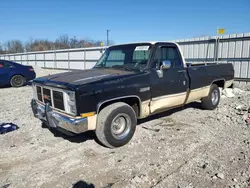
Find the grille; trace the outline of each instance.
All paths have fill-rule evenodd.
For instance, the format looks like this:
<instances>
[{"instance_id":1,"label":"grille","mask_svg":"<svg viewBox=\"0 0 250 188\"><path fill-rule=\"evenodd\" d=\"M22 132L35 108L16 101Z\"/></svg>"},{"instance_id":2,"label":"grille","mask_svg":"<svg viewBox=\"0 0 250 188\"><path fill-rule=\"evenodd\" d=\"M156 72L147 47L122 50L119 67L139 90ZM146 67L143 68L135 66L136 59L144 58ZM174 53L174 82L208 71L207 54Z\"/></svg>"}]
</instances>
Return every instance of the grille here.
<instances>
[{"instance_id":1,"label":"grille","mask_svg":"<svg viewBox=\"0 0 250 188\"><path fill-rule=\"evenodd\" d=\"M65 110L63 98L63 93L58 91L53 91L54 106L56 108L63 110Z\"/></svg>"},{"instance_id":2,"label":"grille","mask_svg":"<svg viewBox=\"0 0 250 188\"><path fill-rule=\"evenodd\" d=\"M43 88L43 97L45 105L47 103L49 103L50 106L52 106L51 92L50 89Z\"/></svg>"},{"instance_id":3,"label":"grille","mask_svg":"<svg viewBox=\"0 0 250 188\"><path fill-rule=\"evenodd\" d=\"M64 101L63 92L59 91L52 90L47 88L43 88L39 86L36 86L37 95L37 99L42 102L46 104L47 102L51 107L65 111Z\"/></svg>"},{"instance_id":4,"label":"grille","mask_svg":"<svg viewBox=\"0 0 250 188\"><path fill-rule=\"evenodd\" d=\"M37 86L37 96L39 101L43 102L42 96L41 87Z\"/></svg>"}]
</instances>

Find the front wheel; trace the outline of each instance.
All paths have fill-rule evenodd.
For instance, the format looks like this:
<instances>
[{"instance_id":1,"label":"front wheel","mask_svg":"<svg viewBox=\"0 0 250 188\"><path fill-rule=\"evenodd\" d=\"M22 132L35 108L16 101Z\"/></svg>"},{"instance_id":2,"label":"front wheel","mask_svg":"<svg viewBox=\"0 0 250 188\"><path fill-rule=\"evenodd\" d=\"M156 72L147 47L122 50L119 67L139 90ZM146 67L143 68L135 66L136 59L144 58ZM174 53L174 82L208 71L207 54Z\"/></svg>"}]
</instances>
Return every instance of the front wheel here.
<instances>
[{"instance_id":1,"label":"front wheel","mask_svg":"<svg viewBox=\"0 0 250 188\"><path fill-rule=\"evenodd\" d=\"M20 87L24 85L25 83L25 78L23 76L19 75L15 75L11 78L10 83L12 87Z\"/></svg>"},{"instance_id":2,"label":"front wheel","mask_svg":"<svg viewBox=\"0 0 250 188\"><path fill-rule=\"evenodd\" d=\"M98 115L97 121L96 134L97 137L100 142L104 145L110 148L113 148L120 147L128 143L132 138L134 134L136 128L137 120L136 114L132 107L125 103L121 102L117 102L117 103L112 104L102 109Z\"/></svg>"},{"instance_id":3,"label":"front wheel","mask_svg":"<svg viewBox=\"0 0 250 188\"><path fill-rule=\"evenodd\" d=\"M202 102L201 104L203 109L210 110L214 110L218 105L220 101L220 92L219 88L216 84L212 84L210 88L209 95L201 100Z\"/></svg>"}]
</instances>

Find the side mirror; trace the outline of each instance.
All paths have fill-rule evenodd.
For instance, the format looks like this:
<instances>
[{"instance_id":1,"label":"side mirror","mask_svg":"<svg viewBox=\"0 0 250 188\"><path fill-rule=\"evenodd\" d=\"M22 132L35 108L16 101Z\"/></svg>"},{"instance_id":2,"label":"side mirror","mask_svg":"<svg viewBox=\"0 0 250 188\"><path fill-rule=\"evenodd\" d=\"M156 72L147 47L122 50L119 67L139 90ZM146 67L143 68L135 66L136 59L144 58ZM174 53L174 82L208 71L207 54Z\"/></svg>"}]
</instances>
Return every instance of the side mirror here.
<instances>
[{"instance_id":1,"label":"side mirror","mask_svg":"<svg viewBox=\"0 0 250 188\"><path fill-rule=\"evenodd\" d=\"M167 60L163 60L165 61L162 61L162 66L161 64L160 69L169 69L171 66L171 61Z\"/></svg>"}]
</instances>

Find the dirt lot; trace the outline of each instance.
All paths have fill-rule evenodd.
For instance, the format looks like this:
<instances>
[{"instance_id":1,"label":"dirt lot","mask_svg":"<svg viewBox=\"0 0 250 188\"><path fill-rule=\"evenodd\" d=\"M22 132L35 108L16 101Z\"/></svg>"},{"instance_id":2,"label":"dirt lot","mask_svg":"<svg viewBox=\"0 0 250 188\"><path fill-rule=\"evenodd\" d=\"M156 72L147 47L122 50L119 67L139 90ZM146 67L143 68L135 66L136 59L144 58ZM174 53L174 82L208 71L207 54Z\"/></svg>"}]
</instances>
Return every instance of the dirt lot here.
<instances>
[{"instance_id":1,"label":"dirt lot","mask_svg":"<svg viewBox=\"0 0 250 188\"><path fill-rule=\"evenodd\" d=\"M92 131L75 137L68 137L43 127L38 119L34 118L29 104L32 97L32 90L30 86L25 86L21 88L0 88L0 122L13 123L19 126L19 130L0 135L0 186L23 188L32 187L74 187L84 187L85 182L92 186L88 187L108 187L117 188L126 187L130 188L135 187L145 188L150 187L192 188L213 187L250 187L250 128L245 121L250 107L250 92L234 89L235 97L227 97L223 95L219 107L213 111L206 111L199 109L199 103L193 103L181 109L174 110L140 121L135 134L131 142L122 148L114 149L105 148L98 143ZM61 71L36 69L38 76Z\"/></svg>"}]
</instances>

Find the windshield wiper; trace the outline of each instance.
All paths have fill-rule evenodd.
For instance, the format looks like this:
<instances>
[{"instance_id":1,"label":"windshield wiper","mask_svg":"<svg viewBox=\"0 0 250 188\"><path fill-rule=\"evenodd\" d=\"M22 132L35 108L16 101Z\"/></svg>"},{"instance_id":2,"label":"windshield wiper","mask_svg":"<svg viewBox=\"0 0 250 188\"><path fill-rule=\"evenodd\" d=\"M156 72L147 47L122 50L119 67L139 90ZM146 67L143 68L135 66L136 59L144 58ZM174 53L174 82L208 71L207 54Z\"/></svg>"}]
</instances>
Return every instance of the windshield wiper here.
<instances>
[{"instance_id":1,"label":"windshield wiper","mask_svg":"<svg viewBox=\"0 0 250 188\"><path fill-rule=\"evenodd\" d=\"M92 67L95 68L109 68L111 67L107 67L103 65L99 65L97 66Z\"/></svg>"},{"instance_id":2,"label":"windshield wiper","mask_svg":"<svg viewBox=\"0 0 250 188\"><path fill-rule=\"evenodd\" d=\"M121 69L119 68L130 71L133 69L127 67L123 65L114 65L110 68L117 68Z\"/></svg>"}]
</instances>

